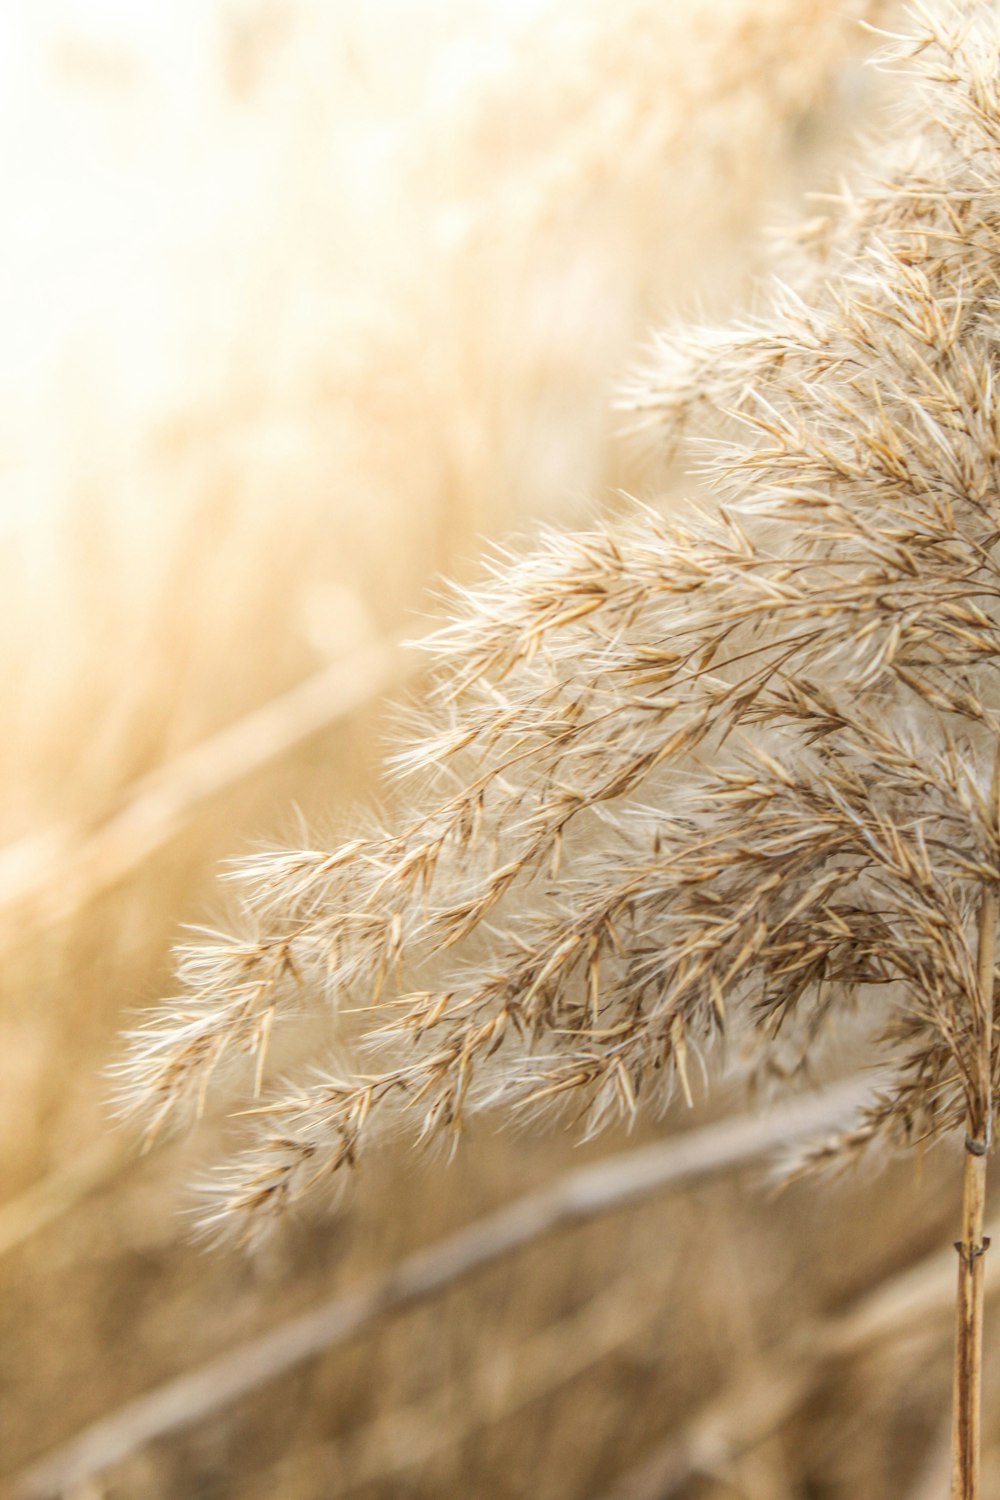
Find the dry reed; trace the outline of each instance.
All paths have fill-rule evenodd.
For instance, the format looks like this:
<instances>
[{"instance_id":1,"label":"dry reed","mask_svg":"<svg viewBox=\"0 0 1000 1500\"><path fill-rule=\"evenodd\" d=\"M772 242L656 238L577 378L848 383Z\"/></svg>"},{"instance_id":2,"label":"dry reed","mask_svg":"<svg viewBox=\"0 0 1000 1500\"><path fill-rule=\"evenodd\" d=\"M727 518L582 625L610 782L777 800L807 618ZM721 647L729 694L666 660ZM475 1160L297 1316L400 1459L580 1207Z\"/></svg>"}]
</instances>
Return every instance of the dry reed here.
<instances>
[{"instance_id":1,"label":"dry reed","mask_svg":"<svg viewBox=\"0 0 1000 1500\"><path fill-rule=\"evenodd\" d=\"M390 1063L357 1078L331 1072L258 1109L265 1133L217 1190L220 1218L260 1221L352 1163L371 1134L411 1119L419 1136L455 1135L467 1110L506 1101L526 1108L564 1099L585 1110L589 1128L692 1089L692 1066L731 1030L753 1065L790 1079L808 1073L830 1028L855 1017L892 1072L853 1130L816 1154L819 1162L872 1146L934 1140L965 1121L973 1141L988 1141L993 1067L986 977L977 972L977 914L994 886L1000 842L993 770L998 724L992 707L1000 578L994 556L998 449L991 328L1000 219L1000 99L988 66L999 24L992 4L948 9L896 52L911 59L914 131L906 160L887 153L883 179L856 190L815 234L813 270L801 289L779 289L758 328L670 339L634 404L673 430L700 406L729 414L704 464L718 510L669 523L650 513L576 534L551 531L528 558L496 557L490 583L461 595L459 616L430 641L437 671L435 723L395 764L420 790L413 815L335 848L269 853L234 866L246 929L181 951L183 993L139 1029L123 1073L126 1095L161 1120L200 1103L223 1063L246 1054L259 1084L269 1032L304 983L324 989L335 1007L371 1007L373 1045Z\"/></svg>"},{"instance_id":2,"label":"dry reed","mask_svg":"<svg viewBox=\"0 0 1000 1500\"><path fill-rule=\"evenodd\" d=\"M676 439L708 416L703 465L716 509L671 524L649 515L575 534L551 532L531 557L496 556L488 584L460 595L456 620L433 638L435 720L395 764L420 789L408 814L331 850L280 851L236 866L245 930L193 943L181 955L182 993L138 1028L122 1070L123 1098L148 1112L150 1136L178 1112L202 1110L212 1080L246 1057L259 1096L271 1032L304 985L323 988L335 1008L367 1011L375 1071L329 1067L253 1110L261 1135L213 1186L205 1223L249 1237L312 1189L339 1181L373 1137L409 1127L418 1138L455 1141L468 1112L486 1107L572 1105L591 1129L693 1090L691 1073L730 1036L755 1073L808 1082L830 1033L859 1028L888 1070L855 1124L802 1160L801 1171L882 1148L929 1144L964 1127L965 1181L954 1399L952 1500L978 1500L985 1187L998 1063L993 1034L997 873L1000 869L1000 730L993 679L1000 650L1000 587L995 325L1000 222L1000 15L995 4L969 1L924 13L886 56L912 76L907 151L885 151L881 170L802 236L805 263L752 327L668 337L632 404Z\"/></svg>"}]
</instances>

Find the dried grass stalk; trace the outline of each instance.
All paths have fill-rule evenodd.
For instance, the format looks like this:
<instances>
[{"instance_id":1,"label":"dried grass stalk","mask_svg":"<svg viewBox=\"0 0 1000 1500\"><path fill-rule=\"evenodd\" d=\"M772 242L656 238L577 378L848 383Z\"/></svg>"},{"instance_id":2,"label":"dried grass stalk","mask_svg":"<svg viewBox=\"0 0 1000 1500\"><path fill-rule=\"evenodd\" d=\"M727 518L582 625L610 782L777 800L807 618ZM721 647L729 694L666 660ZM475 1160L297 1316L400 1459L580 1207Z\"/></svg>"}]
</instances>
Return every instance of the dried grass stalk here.
<instances>
[{"instance_id":1,"label":"dried grass stalk","mask_svg":"<svg viewBox=\"0 0 1000 1500\"><path fill-rule=\"evenodd\" d=\"M469 1110L500 1104L525 1110L566 1103L592 1128L693 1090L695 1072L724 1043L759 1074L808 1083L830 1033L863 1034L883 1079L851 1127L802 1158L802 1170L966 1132L969 1200L962 1243L964 1328L981 1319L981 1184L991 1135L998 1062L993 1039L993 937L1000 837L994 768L1000 744L1000 408L996 399L1000 184L1000 11L972 0L923 12L889 56L912 77L907 147L884 151L878 176L832 204L794 254L795 285L777 287L758 322L736 330L667 335L632 404L669 441L698 434L716 509L671 523L646 513L578 535L549 534L528 558L497 557L485 587L459 597L455 621L431 641L438 669L432 725L397 764L418 790L409 815L338 847L268 854L234 868L246 929L182 952L183 996L164 1005L134 1035L122 1083L152 1124L201 1105L210 1082L243 1057L260 1083L268 1036L303 984L324 989L334 1005L370 1008L374 1069L322 1071L255 1109L262 1133L214 1189L207 1222L251 1235L311 1189L332 1184L387 1129L454 1141ZM974 1422L978 1334L960 1339L962 1421ZM973 1425L955 1449L963 1496L975 1494Z\"/></svg>"}]
</instances>

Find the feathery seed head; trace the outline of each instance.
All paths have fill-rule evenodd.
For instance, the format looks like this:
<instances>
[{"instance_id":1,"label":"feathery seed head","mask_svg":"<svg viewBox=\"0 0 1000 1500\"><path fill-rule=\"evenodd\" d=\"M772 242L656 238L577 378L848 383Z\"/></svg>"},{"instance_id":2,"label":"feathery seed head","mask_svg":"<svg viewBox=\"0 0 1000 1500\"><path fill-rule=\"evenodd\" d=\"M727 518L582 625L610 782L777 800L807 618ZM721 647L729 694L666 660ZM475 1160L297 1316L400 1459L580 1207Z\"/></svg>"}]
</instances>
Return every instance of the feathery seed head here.
<instances>
[{"instance_id":1,"label":"feathery seed head","mask_svg":"<svg viewBox=\"0 0 1000 1500\"><path fill-rule=\"evenodd\" d=\"M886 153L878 180L833 204L821 230L807 234L799 285L776 285L767 311L754 326L666 336L629 404L668 441L699 441L719 509L670 522L648 512L580 534L546 533L530 557L497 561L479 592L457 594L458 616L429 642L438 668L430 726L395 766L416 788L411 816L335 850L266 855L234 870L254 941L211 940L182 956L185 998L162 1008L135 1035L125 1080L155 1125L185 1103L199 1105L222 1060L245 1054L260 1073L270 1027L302 985L319 985L339 1004L371 1006L377 1073L322 1077L257 1111L263 1134L221 1183L213 1212L222 1222L257 1223L352 1166L375 1128L454 1139L468 1110L503 1104L529 1109L572 1103L591 1129L691 1089L714 1046L730 1033L760 1069L803 1077L833 1024L852 1013L890 1074L855 1128L813 1152L810 1165L848 1158L878 1142L933 1140L969 1117L988 1132L996 1078L983 1076L981 1043L991 1002L977 978L977 910L1000 874L996 765L1000 760L1000 412L994 390L1000 298L1000 7L973 3L937 7L892 54L913 72L915 129L905 157Z\"/></svg>"}]
</instances>

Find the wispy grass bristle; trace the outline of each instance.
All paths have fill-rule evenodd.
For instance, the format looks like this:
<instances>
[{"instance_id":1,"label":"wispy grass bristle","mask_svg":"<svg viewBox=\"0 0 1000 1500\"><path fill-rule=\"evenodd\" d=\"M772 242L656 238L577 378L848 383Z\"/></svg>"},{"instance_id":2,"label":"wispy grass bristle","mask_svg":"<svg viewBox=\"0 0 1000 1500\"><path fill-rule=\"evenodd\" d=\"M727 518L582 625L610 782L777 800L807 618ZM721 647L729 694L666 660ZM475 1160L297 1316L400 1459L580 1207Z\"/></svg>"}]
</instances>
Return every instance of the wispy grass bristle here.
<instances>
[{"instance_id":1,"label":"wispy grass bristle","mask_svg":"<svg viewBox=\"0 0 1000 1500\"><path fill-rule=\"evenodd\" d=\"M1000 417L995 390L1000 244L1000 17L994 4L945 5L889 56L910 74L912 126L905 151L884 150L876 179L858 184L803 236L797 284L777 284L754 326L666 334L627 404L667 442L690 442L714 493L713 507L669 521L645 509L580 533L547 532L528 557L498 556L479 590L455 592L455 618L429 642L436 671L426 734L395 759L412 812L337 849L261 855L232 871L252 937L189 951L182 966L188 995L137 1031L126 1075L130 1095L155 1123L201 1099L223 1057L246 1054L258 1073L272 1020L302 984L323 990L334 1006L370 1006L377 1073L326 1077L267 1103L259 1140L222 1180L212 1221L253 1226L353 1166L376 1128L453 1139L470 1109L572 1106L589 1130L699 1088L698 1075L733 1032L742 1058L801 1081L844 1015L867 1032L881 1087L858 1123L815 1151L806 1166L940 1137L963 1123L987 1138L996 1063L983 1078L984 1021L977 963L981 901L1000 873L1000 836L994 768L1000 743Z\"/></svg>"}]
</instances>

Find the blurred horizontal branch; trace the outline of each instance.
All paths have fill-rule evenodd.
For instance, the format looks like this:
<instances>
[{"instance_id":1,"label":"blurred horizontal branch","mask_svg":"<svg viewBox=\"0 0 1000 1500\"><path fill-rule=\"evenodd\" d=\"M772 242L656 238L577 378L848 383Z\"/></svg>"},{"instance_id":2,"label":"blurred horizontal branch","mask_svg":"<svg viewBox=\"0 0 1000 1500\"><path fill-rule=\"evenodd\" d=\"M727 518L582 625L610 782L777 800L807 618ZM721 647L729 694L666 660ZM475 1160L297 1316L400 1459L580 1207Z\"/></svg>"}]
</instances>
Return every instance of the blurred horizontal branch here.
<instances>
[{"instance_id":1,"label":"blurred horizontal branch","mask_svg":"<svg viewBox=\"0 0 1000 1500\"><path fill-rule=\"evenodd\" d=\"M465 1443L479 1431L548 1396L630 1342L648 1324L650 1302L628 1272L613 1287L508 1351L491 1351L489 1359L460 1375L457 1383L424 1400L390 1412L277 1465L263 1478L274 1487L296 1462L308 1467L311 1480L334 1484L339 1495L386 1481L426 1464L444 1450ZM918 1320L950 1317L953 1264L948 1253L935 1252L862 1296L844 1312L812 1324L786 1344L768 1352L767 1380L762 1382L759 1369L740 1378L695 1411L656 1451L622 1479L604 1500L674 1500L698 1474L725 1478L731 1467L768 1441L813 1395L834 1359L855 1356L906 1332ZM938 1500L947 1493L950 1468L950 1423L932 1438L908 1500Z\"/></svg>"},{"instance_id":2,"label":"blurred horizontal branch","mask_svg":"<svg viewBox=\"0 0 1000 1500\"><path fill-rule=\"evenodd\" d=\"M66 917L119 883L175 836L201 807L239 781L259 771L335 723L346 718L401 681L417 665L404 662L395 644L373 642L268 701L138 781L119 805L93 827L67 825L21 840L0 851L0 914L49 924Z\"/></svg>"},{"instance_id":3,"label":"blurred horizontal branch","mask_svg":"<svg viewBox=\"0 0 1000 1500\"><path fill-rule=\"evenodd\" d=\"M371 1485L384 1484L431 1461L443 1451L466 1442L482 1430L547 1397L630 1343L649 1323L649 1305L640 1294L633 1275L626 1273L583 1305L510 1349L491 1348L487 1357L430 1397L384 1413L365 1425L337 1436L334 1441L313 1446L268 1471L262 1478L269 1494L281 1494L281 1479L300 1462L313 1484L325 1483L340 1497Z\"/></svg>"},{"instance_id":4,"label":"blurred horizontal branch","mask_svg":"<svg viewBox=\"0 0 1000 1500\"><path fill-rule=\"evenodd\" d=\"M49 1500L122 1461L148 1444L206 1419L306 1361L359 1334L390 1315L428 1299L517 1250L556 1231L635 1203L654 1193L735 1170L839 1122L864 1097L866 1086L855 1076L816 1096L792 1101L763 1116L741 1116L687 1132L568 1173L545 1188L518 1199L436 1243L413 1253L383 1276L351 1290L167 1382L92 1424L68 1443L15 1477L9 1489L14 1500Z\"/></svg>"}]
</instances>

